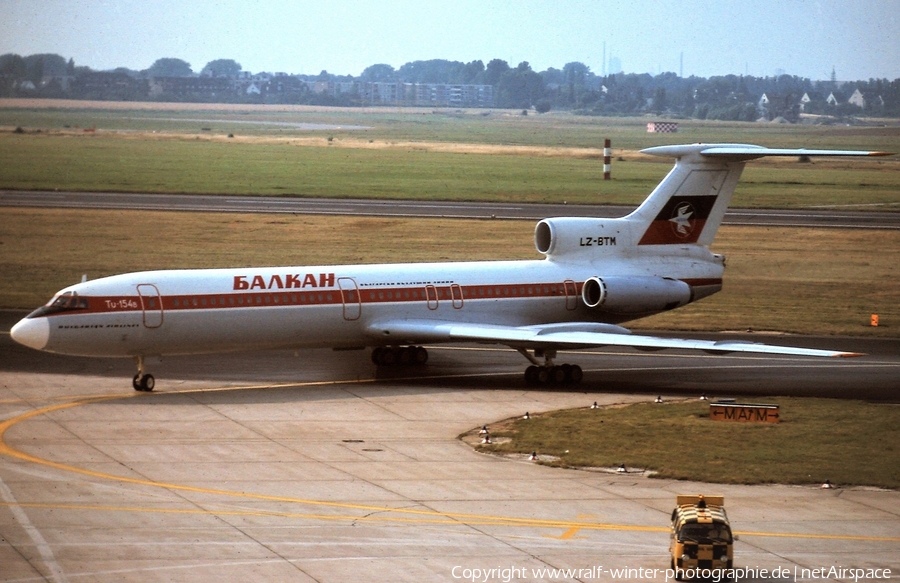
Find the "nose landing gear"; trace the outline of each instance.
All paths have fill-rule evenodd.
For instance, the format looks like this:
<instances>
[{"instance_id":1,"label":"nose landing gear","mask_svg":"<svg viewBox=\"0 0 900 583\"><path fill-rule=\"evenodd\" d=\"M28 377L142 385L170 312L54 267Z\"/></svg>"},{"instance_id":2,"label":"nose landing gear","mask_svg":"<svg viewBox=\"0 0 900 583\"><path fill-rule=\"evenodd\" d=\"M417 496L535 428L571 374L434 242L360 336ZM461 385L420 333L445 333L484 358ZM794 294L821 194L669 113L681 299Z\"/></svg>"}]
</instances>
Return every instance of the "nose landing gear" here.
<instances>
[{"instance_id":1,"label":"nose landing gear","mask_svg":"<svg viewBox=\"0 0 900 583\"><path fill-rule=\"evenodd\" d=\"M580 366L568 364L557 365L552 362L556 355L556 351L551 349L535 349L533 357L524 347L517 350L533 364L526 369L525 374L526 385L533 386L566 385L577 385L583 380L583 372ZM543 365L537 360L541 356L545 359Z\"/></svg>"},{"instance_id":2,"label":"nose landing gear","mask_svg":"<svg viewBox=\"0 0 900 583\"><path fill-rule=\"evenodd\" d=\"M134 390L142 392L152 392L155 386L155 380L152 375L144 372L144 360L143 356L136 357L137 373L133 378L133 386Z\"/></svg>"}]
</instances>

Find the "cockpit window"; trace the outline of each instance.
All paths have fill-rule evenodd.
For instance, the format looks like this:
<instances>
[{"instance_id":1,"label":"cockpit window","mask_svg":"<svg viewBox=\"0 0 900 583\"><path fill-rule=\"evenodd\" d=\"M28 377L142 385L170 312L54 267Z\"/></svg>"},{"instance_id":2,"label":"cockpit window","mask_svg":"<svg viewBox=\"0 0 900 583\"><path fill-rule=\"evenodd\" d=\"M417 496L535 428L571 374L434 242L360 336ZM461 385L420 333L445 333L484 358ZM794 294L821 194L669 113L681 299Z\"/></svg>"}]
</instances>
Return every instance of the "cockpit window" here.
<instances>
[{"instance_id":1,"label":"cockpit window","mask_svg":"<svg viewBox=\"0 0 900 583\"><path fill-rule=\"evenodd\" d=\"M65 292L57 297L48 304L34 311L28 318L40 317L63 312L74 311L87 309L89 305L87 298L80 297L76 292Z\"/></svg>"}]
</instances>

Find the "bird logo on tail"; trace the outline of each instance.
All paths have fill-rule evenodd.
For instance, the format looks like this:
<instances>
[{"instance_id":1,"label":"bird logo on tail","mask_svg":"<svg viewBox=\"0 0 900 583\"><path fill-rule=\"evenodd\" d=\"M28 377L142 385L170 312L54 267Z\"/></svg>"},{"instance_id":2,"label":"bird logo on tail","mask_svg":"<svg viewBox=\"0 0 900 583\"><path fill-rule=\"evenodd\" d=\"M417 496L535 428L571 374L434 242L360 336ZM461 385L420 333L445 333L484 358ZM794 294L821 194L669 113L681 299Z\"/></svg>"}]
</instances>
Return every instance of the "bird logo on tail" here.
<instances>
[{"instance_id":1,"label":"bird logo on tail","mask_svg":"<svg viewBox=\"0 0 900 583\"><path fill-rule=\"evenodd\" d=\"M638 245L656 245L696 243L701 234L718 196L677 195L670 198L650 224L641 239Z\"/></svg>"}]
</instances>

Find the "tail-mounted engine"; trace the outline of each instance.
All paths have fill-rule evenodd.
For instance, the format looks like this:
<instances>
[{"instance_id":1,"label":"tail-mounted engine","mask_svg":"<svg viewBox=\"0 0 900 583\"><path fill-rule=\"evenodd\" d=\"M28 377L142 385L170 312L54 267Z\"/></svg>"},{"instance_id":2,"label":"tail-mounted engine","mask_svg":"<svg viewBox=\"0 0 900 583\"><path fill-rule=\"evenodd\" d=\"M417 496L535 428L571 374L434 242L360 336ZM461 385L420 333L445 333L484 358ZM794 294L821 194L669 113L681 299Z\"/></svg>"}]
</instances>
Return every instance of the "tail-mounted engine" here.
<instances>
[{"instance_id":1,"label":"tail-mounted engine","mask_svg":"<svg viewBox=\"0 0 900 583\"><path fill-rule=\"evenodd\" d=\"M602 248L611 252L619 247L627 245L627 237L623 232L624 224L622 219L605 219L578 217L561 217L541 220L535 227L535 247L541 253L552 259L594 251Z\"/></svg>"},{"instance_id":2,"label":"tail-mounted engine","mask_svg":"<svg viewBox=\"0 0 900 583\"><path fill-rule=\"evenodd\" d=\"M673 309L686 304L693 300L690 286L682 281L669 278L650 276L612 276L610 277L592 277L586 280L582 288L582 299L589 308L620 314L634 314L659 312Z\"/></svg>"}]
</instances>

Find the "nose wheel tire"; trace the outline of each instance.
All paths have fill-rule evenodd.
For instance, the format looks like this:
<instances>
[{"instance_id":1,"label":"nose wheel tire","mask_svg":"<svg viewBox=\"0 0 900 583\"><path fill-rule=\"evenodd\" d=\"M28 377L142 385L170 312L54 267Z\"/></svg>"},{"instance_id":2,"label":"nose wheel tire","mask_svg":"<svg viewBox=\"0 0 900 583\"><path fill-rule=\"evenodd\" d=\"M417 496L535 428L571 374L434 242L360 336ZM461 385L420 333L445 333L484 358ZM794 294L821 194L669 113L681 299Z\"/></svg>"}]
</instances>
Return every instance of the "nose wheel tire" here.
<instances>
[{"instance_id":1,"label":"nose wheel tire","mask_svg":"<svg viewBox=\"0 0 900 583\"><path fill-rule=\"evenodd\" d=\"M149 374L137 374L133 379L133 387L136 391L145 392L152 392L155 386L155 380L153 376Z\"/></svg>"}]
</instances>

